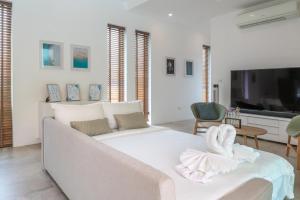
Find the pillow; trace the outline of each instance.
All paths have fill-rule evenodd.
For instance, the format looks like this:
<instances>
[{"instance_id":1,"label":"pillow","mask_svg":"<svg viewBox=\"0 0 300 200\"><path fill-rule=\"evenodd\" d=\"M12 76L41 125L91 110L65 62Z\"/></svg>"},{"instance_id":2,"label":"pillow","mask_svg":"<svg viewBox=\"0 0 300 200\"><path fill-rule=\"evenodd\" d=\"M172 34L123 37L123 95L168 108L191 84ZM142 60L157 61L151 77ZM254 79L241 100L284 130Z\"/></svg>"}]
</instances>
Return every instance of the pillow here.
<instances>
[{"instance_id":1,"label":"pillow","mask_svg":"<svg viewBox=\"0 0 300 200\"><path fill-rule=\"evenodd\" d=\"M70 126L70 122L73 121L86 121L99 119L103 119L104 115L102 105L99 101L99 103L96 103L84 105L72 105L66 104L52 103L51 106L54 110L54 113L55 119L62 123L67 125Z\"/></svg>"},{"instance_id":2,"label":"pillow","mask_svg":"<svg viewBox=\"0 0 300 200\"><path fill-rule=\"evenodd\" d=\"M219 115L217 109L215 107L215 103L206 103L208 104L203 104L197 105L197 109L199 113L201 119L206 120L215 120L219 118Z\"/></svg>"},{"instance_id":3,"label":"pillow","mask_svg":"<svg viewBox=\"0 0 300 200\"><path fill-rule=\"evenodd\" d=\"M133 102L128 102L112 103L104 102L102 103L105 117L108 118L109 123L111 128L114 129L118 128L117 127L117 124L115 119L114 116L116 114L127 114L137 112L143 112L142 105L141 101L131 101Z\"/></svg>"},{"instance_id":4,"label":"pillow","mask_svg":"<svg viewBox=\"0 0 300 200\"><path fill-rule=\"evenodd\" d=\"M146 121L143 113L141 112L134 112L136 113L124 114L115 114L114 116L116 120L117 124L119 128L119 130L125 130L132 129L145 128L149 127L149 126Z\"/></svg>"},{"instance_id":5,"label":"pillow","mask_svg":"<svg viewBox=\"0 0 300 200\"><path fill-rule=\"evenodd\" d=\"M105 117L104 119L100 119L88 121L72 121L71 123L71 127L79 131L88 135L89 136L95 136L112 132L112 130L109 126L108 120Z\"/></svg>"}]
</instances>

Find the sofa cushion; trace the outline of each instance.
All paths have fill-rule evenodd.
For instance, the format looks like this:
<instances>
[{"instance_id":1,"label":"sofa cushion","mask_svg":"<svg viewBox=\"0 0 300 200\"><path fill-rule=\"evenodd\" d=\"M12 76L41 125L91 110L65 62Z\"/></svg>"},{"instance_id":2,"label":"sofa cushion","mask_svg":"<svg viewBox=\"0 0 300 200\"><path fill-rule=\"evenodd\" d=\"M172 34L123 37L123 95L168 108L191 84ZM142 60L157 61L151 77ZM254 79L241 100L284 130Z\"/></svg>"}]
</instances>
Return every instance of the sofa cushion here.
<instances>
[{"instance_id":1,"label":"sofa cushion","mask_svg":"<svg viewBox=\"0 0 300 200\"><path fill-rule=\"evenodd\" d=\"M88 135L89 136L95 136L112 132L112 130L109 125L108 121L105 117L104 119L100 119L87 121L72 121L71 123L71 127L79 131Z\"/></svg>"},{"instance_id":2,"label":"sofa cushion","mask_svg":"<svg viewBox=\"0 0 300 200\"><path fill-rule=\"evenodd\" d=\"M116 120L119 130L126 130L131 129L146 128L150 126L146 122L144 114L141 112L134 112L136 113L124 114L115 114L114 116Z\"/></svg>"},{"instance_id":3,"label":"sofa cushion","mask_svg":"<svg viewBox=\"0 0 300 200\"><path fill-rule=\"evenodd\" d=\"M200 119L205 120L215 120L219 118L219 115L217 110L215 106L215 103L206 103L204 104L197 104L197 109L199 113L200 117Z\"/></svg>"},{"instance_id":4,"label":"sofa cushion","mask_svg":"<svg viewBox=\"0 0 300 200\"><path fill-rule=\"evenodd\" d=\"M103 108L105 117L108 119L110 126L112 129L116 129L117 127L117 125L114 115L119 114L127 114L137 112L143 112L142 109L142 103L139 101L134 101L130 102L126 102L114 103L103 102Z\"/></svg>"},{"instance_id":5,"label":"sofa cushion","mask_svg":"<svg viewBox=\"0 0 300 200\"><path fill-rule=\"evenodd\" d=\"M102 119L104 118L104 114L102 106L102 105L99 101L99 103L88 104L84 105L75 105L56 103L52 103L51 106L53 108L54 112L55 119L62 123L67 125L70 126L70 122L73 121L87 121L91 120Z\"/></svg>"}]
</instances>

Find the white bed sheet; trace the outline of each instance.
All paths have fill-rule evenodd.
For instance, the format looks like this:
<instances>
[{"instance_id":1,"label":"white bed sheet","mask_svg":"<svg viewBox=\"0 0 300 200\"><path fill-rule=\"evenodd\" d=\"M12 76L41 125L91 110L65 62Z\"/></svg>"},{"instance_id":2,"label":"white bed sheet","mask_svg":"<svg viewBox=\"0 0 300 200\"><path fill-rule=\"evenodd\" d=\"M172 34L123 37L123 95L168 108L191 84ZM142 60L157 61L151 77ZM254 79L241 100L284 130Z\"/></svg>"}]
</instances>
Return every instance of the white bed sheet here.
<instances>
[{"instance_id":1,"label":"white bed sheet","mask_svg":"<svg viewBox=\"0 0 300 200\"><path fill-rule=\"evenodd\" d=\"M214 177L210 183L203 184L192 182L184 178L175 171L175 166L179 164L179 155L188 148L204 151L208 150L203 136L197 136L160 127L150 127L150 128L116 132L110 134L95 136L95 139L108 145L149 165L161 171L171 177L175 183L177 200L198 200L205 197L206 200L213 200L218 199L235 189L243 183L253 178L263 178L273 183L273 200L282 200L286 196L291 199L294 198L293 190L294 186L294 168L284 159L279 156L266 152L260 151L261 155L254 164L245 163L240 165L237 170L227 174Z\"/></svg>"}]
</instances>

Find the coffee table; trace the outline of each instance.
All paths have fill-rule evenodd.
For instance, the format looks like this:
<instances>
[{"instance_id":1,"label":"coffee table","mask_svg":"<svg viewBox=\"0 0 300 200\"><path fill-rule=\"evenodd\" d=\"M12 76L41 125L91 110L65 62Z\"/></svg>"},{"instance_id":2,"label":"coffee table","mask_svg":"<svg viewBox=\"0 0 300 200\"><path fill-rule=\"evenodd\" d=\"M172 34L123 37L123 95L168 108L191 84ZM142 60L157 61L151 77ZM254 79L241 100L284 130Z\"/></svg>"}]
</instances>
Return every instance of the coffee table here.
<instances>
[{"instance_id":1,"label":"coffee table","mask_svg":"<svg viewBox=\"0 0 300 200\"><path fill-rule=\"evenodd\" d=\"M237 135L243 136L244 140L244 145L247 145L247 138L249 137L254 138L256 147L256 149L260 149L259 148L258 138L256 137L267 134L267 130L261 128L249 126L242 126L242 128L240 129L236 129Z\"/></svg>"},{"instance_id":2,"label":"coffee table","mask_svg":"<svg viewBox=\"0 0 300 200\"><path fill-rule=\"evenodd\" d=\"M264 135L267 134L267 130L261 128L249 126L242 126L240 129L236 128L236 131L237 135L243 136L244 141L244 145L247 145L247 138L249 137L254 139L255 143L257 149L259 149L258 136ZM202 122L201 125L204 128L208 128L212 126L218 126L222 124L223 123L215 122Z\"/></svg>"}]
</instances>

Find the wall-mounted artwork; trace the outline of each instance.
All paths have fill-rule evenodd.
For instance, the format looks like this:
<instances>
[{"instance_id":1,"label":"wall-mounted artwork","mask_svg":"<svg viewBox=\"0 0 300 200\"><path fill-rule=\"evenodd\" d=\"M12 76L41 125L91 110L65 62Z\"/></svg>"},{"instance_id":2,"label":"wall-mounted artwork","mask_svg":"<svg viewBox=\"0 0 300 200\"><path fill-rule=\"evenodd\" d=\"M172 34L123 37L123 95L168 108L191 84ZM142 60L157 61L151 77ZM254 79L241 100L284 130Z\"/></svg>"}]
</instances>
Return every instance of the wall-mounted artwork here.
<instances>
[{"instance_id":1,"label":"wall-mounted artwork","mask_svg":"<svg viewBox=\"0 0 300 200\"><path fill-rule=\"evenodd\" d=\"M75 45L71 45L71 65L72 69L79 70L88 70L90 67L90 47L84 46Z\"/></svg>"},{"instance_id":2,"label":"wall-mounted artwork","mask_svg":"<svg viewBox=\"0 0 300 200\"><path fill-rule=\"evenodd\" d=\"M80 89L79 84L67 84L67 101L80 101Z\"/></svg>"},{"instance_id":3,"label":"wall-mounted artwork","mask_svg":"<svg viewBox=\"0 0 300 200\"><path fill-rule=\"evenodd\" d=\"M186 60L185 63L185 76L193 76L194 72L194 64L192 60Z\"/></svg>"},{"instance_id":4,"label":"wall-mounted artwork","mask_svg":"<svg viewBox=\"0 0 300 200\"><path fill-rule=\"evenodd\" d=\"M89 100L92 101L100 101L101 97L101 85L99 84L90 84L89 87Z\"/></svg>"},{"instance_id":5,"label":"wall-mounted artwork","mask_svg":"<svg viewBox=\"0 0 300 200\"><path fill-rule=\"evenodd\" d=\"M166 74L171 76L175 76L175 69L176 71L175 66L175 58L171 58L167 57L166 60Z\"/></svg>"},{"instance_id":6,"label":"wall-mounted artwork","mask_svg":"<svg viewBox=\"0 0 300 200\"><path fill-rule=\"evenodd\" d=\"M57 84L47 84L47 88L48 94L49 95L47 99L48 99L48 102L59 102L61 101L61 97L59 85Z\"/></svg>"},{"instance_id":7,"label":"wall-mounted artwork","mask_svg":"<svg viewBox=\"0 0 300 200\"><path fill-rule=\"evenodd\" d=\"M40 48L41 56L40 60L42 69L61 69L63 66L63 43L54 42L42 41L40 43Z\"/></svg>"}]
</instances>

